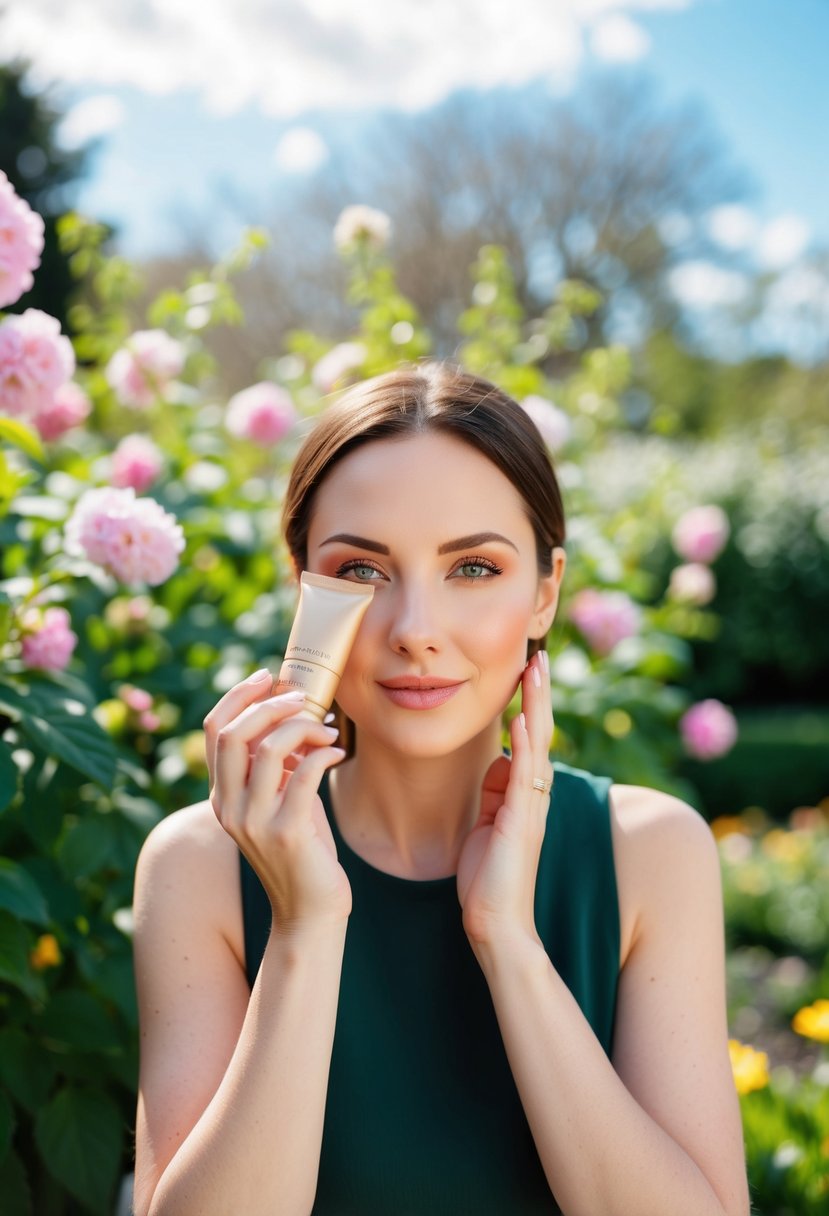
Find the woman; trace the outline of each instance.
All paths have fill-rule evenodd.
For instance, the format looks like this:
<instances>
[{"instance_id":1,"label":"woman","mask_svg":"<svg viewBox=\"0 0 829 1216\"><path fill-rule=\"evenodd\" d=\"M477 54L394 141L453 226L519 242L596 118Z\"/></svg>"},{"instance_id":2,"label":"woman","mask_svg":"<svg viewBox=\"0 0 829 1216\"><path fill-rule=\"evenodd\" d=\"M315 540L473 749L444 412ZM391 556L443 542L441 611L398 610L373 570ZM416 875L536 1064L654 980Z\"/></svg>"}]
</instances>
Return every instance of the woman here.
<instances>
[{"instance_id":1,"label":"woman","mask_svg":"<svg viewBox=\"0 0 829 1216\"><path fill-rule=\"evenodd\" d=\"M548 760L553 727L546 637L554 618L565 563L562 501L543 441L522 409L492 384L443 365L431 364L378 377L351 389L324 415L298 453L287 494L284 530L295 568L372 585L375 591L337 691L339 730L298 715L302 700L272 693L272 679L251 677L227 692L204 720L211 799L171 815L154 830L141 853L136 881L134 945L142 1031L135 1208L137 1216L351 1216L505 1216L560 1212L572 1216L745 1216L749 1209L739 1109L727 1052L722 911L718 857L708 825L691 807L651 789L619 786ZM521 713L511 722L509 755L502 750L501 715L520 685Z\"/></svg>"}]
</instances>

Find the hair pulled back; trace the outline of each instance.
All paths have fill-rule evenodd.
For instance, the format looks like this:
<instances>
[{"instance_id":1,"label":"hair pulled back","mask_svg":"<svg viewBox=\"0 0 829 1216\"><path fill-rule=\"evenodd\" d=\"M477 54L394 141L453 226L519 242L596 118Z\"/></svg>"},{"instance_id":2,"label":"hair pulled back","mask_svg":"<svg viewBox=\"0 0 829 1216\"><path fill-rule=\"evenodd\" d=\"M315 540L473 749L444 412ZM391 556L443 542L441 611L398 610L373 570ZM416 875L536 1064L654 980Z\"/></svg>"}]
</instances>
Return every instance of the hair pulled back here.
<instances>
[{"instance_id":1,"label":"hair pulled back","mask_svg":"<svg viewBox=\"0 0 829 1216\"><path fill-rule=\"evenodd\" d=\"M428 362L377 376L353 386L325 411L296 454L287 490L282 519L284 537L296 568L304 570L307 558L307 541L316 491L335 464L356 448L369 442L428 432L450 435L472 446L493 462L520 493L535 536L539 574L551 573L553 548L564 544L565 524L561 493L544 441L524 408L491 382L444 362Z\"/></svg>"}]
</instances>

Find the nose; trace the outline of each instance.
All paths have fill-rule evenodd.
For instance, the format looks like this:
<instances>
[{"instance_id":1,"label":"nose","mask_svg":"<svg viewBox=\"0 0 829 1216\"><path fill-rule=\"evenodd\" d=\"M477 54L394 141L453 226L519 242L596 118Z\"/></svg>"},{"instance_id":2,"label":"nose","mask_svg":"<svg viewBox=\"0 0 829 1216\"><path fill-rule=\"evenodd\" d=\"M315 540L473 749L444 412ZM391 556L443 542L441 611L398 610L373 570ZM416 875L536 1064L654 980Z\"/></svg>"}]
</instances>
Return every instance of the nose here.
<instances>
[{"instance_id":1,"label":"nose","mask_svg":"<svg viewBox=\"0 0 829 1216\"><path fill-rule=\"evenodd\" d=\"M396 653L414 658L439 652L441 636L436 607L432 598L423 586L400 587L391 604L392 613L389 631L389 645Z\"/></svg>"}]
</instances>

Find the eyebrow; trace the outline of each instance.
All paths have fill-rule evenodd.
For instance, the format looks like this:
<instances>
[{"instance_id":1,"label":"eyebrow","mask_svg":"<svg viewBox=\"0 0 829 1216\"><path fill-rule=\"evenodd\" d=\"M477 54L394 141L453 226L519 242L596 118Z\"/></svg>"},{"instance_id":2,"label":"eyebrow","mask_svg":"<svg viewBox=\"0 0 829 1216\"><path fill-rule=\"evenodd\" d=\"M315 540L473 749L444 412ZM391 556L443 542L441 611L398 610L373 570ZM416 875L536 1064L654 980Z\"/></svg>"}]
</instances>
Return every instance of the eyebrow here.
<instances>
[{"instance_id":1,"label":"eyebrow","mask_svg":"<svg viewBox=\"0 0 829 1216\"><path fill-rule=\"evenodd\" d=\"M471 549L485 544L494 542L508 545L518 552L517 546L506 537L493 531L484 531L442 543L438 548L437 553L441 555L466 549ZM335 543L343 543L388 556L390 552L388 547L380 542L348 533L339 533L331 536L321 543L320 547Z\"/></svg>"}]
</instances>

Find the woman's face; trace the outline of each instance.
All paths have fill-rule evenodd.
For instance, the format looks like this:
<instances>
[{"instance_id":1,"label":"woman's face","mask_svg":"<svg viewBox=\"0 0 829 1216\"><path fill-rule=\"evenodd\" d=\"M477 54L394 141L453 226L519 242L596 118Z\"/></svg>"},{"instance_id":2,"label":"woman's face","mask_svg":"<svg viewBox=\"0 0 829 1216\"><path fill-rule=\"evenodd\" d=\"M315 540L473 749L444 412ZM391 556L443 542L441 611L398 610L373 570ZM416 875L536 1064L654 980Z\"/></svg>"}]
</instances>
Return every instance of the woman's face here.
<instances>
[{"instance_id":1,"label":"woman's face","mask_svg":"<svg viewBox=\"0 0 829 1216\"><path fill-rule=\"evenodd\" d=\"M443 755L456 749L490 727L511 699L526 663L527 638L543 636L552 621L565 558L557 549L552 576L539 578L534 534L519 493L501 471L482 454L461 440L431 432L399 439L373 441L353 451L334 467L317 491L308 538L308 571L372 585L375 590L338 690L337 701L356 726L359 737L372 736L387 747L410 756Z\"/></svg>"}]
</instances>

